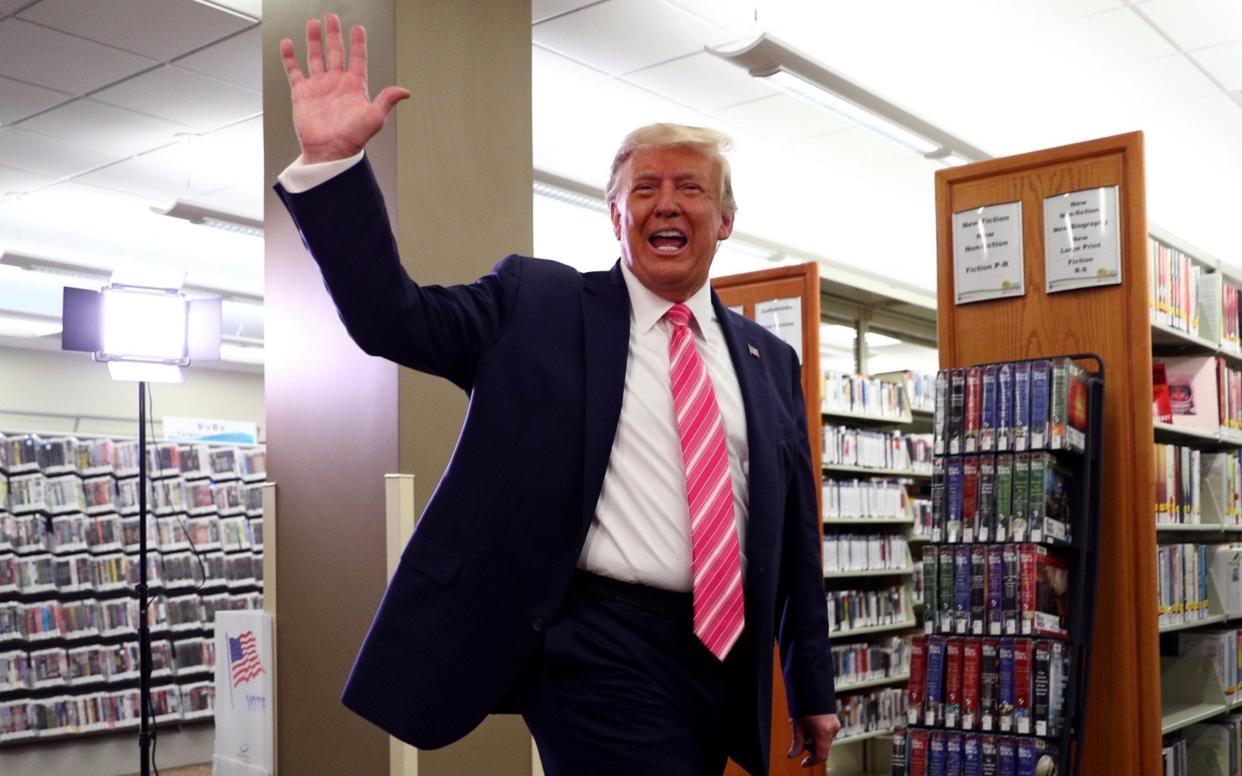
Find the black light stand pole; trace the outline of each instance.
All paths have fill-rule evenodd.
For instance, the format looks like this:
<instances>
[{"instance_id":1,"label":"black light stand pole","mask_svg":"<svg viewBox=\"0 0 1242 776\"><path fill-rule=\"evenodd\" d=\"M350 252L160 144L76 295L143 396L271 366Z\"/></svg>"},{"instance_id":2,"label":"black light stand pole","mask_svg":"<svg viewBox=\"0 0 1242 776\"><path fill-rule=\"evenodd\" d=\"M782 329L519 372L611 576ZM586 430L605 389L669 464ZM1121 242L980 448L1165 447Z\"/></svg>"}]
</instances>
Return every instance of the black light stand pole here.
<instances>
[{"instance_id":1,"label":"black light stand pole","mask_svg":"<svg viewBox=\"0 0 1242 776\"><path fill-rule=\"evenodd\" d=\"M140 776L150 776L150 764L149 696L152 666L151 662L147 588L147 479L145 382L138 381L139 457L139 581L138 585L139 605L139 678L140 712L139 742L140 752Z\"/></svg>"}]
</instances>

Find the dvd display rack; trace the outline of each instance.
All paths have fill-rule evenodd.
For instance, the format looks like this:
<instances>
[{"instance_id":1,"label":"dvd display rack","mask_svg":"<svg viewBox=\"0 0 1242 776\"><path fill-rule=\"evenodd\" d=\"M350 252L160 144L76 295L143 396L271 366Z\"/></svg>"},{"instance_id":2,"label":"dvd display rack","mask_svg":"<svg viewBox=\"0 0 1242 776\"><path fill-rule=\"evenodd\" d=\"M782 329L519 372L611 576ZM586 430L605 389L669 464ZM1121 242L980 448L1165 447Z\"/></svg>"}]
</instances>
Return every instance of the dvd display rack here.
<instances>
[{"instance_id":1,"label":"dvd display rack","mask_svg":"<svg viewBox=\"0 0 1242 776\"><path fill-rule=\"evenodd\" d=\"M907 727L893 736L892 774L975 773L1077 773L1091 659L1097 567L1096 544L1100 488L1104 366L1095 356L1071 356L943 370L937 377L931 541L923 549L926 603L922 634L913 641L906 708Z\"/></svg>"},{"instance_id":2,"label":"dvd display rack","mask_svg":"<svg viewBox=\"0 0 1242 776\"><path fill-rule=\"evenodd\" d=\"M139 444L131 439L0 433L0 746L35 745L41 741L138 727L137 585L139 529L137 482ZM212 718L215 662L212 622L218 609L262 609L262 486L266 469L264 448L164 442L149 444L148 580L154 596L150 608L153 668L152 708L158 725Z\"/></svg>"},{"instance_id":3,"label":"dvd display rack","mask_svg":"<svg viewBox=\"0 0 1242 776\"><path fill-rule=\"evenodd\" d=\"M911 638L918 627L923 585L917 549L930 522L931 502L928 496L932 472L931 404L927 377L905 373L870 376L825 371L822 391L824 565L841 729L833 746L874 741L892 733L903 724L911 658Z\"/></svg>"}]
</instances>

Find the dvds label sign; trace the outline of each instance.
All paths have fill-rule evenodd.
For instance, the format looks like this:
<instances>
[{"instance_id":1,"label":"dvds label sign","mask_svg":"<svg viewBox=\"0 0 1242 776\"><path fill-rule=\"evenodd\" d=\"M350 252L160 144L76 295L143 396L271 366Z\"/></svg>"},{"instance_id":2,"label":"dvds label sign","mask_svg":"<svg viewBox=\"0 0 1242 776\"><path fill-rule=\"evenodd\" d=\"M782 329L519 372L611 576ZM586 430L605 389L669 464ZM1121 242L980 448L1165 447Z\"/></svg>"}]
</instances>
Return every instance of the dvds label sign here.
<instances>
[{"instance_id":1,"label":"dvds label sign","mask_svg":"<svg viewBox=\"0 0 1242 776\"><path fill-rule=\"evenodd\" d=\"M1009 202L953 213L953 243L955 303L962 304L1025 295L1024 262L1022 242L1022 211L1020 202Z\"/></svg>"}]
</instances>

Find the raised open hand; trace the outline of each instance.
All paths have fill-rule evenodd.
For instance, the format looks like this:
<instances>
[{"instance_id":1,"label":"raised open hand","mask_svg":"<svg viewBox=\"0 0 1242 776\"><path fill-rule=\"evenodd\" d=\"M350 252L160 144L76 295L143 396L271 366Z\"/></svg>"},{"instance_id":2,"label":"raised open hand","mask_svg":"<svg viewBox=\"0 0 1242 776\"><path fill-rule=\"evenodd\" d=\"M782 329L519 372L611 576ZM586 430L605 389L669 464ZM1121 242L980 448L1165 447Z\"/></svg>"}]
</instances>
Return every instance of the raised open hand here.
<instances>
[{"instance_id":1,"label":"raised open hand","mask_svg":"<svg viewBox=\"0 0 1242 776\"><path fill-rule=\"evenodd\" d=\"M302 162L309 163L331 161L355 155L379 131L396 103L411 96L405 88L391 86L384 89L372 101L368 93L366 31L361 25L352 27L349 65L344 67L344 47L339 16L327 14L326 59L324 55L319 19L310 19L307 24L307 63L309 76L304 74L298 62L293 42L287 38L280 42L280 51L291 89L293 123L302 151Z\"/></svg>"}]
</instances>

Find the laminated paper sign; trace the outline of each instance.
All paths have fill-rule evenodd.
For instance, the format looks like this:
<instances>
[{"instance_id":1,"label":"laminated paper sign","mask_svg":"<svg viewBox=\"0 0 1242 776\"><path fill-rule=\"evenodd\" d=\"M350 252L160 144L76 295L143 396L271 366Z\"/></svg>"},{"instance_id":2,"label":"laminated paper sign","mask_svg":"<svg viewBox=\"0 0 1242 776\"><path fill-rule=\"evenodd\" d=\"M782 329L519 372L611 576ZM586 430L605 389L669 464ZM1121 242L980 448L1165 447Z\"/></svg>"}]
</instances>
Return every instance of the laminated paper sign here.
<instances>
[{"instance_id":1,"label":"laminated paper sign","mask_svg":"<svg viewBox=\"0 0 1242 776\"><path fill-rule=\"evenodd\" d=\"M800 363L802 359L802 301L800 297L790 297L782 299L771 300L757 303L755 307L755 318L758 323L794 348Z\"/></svg>"},{"instance_id":2,"label":"laminated paper sign","mask_svg":"<svg viewBox=\"0 0 1242 776\"><path fill-rule=\"evenodd\" d=\"M954 288L956 304L962 304L1024 295L1024 263L1022 243L1022 214L1020 202L1010 202L953 213Z\"/></svg>"},{"instance_id":3,"label":"laminated paper sign","mask_svg":"<svg viewBox=\"0 0 1242 776\"><path fill-rule=\"evenodd\" d=\"M1120 257L1120 224L1118 214L1118 186L1110 186L1056 195L1044 199L1044 233L1046 292L1051 293L1089 287L1120 284L1122 280Z\"/></svg>"},{"instance_id":4,"label":"laminated paper sign","mask_svg":"<svg viewBox=\"0 0 1242 776\"><path fill-rule=\"evenodd\" d=\"M269 776L274 768L273 675L272 623L269 614L256 611L222 611L217 613L214 625L216 657L215 694L215 751L213 760L215 776Z\"/></svg>"}]
</instances>

